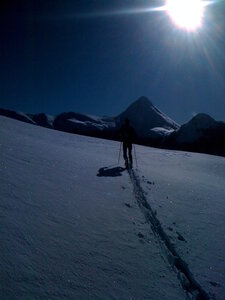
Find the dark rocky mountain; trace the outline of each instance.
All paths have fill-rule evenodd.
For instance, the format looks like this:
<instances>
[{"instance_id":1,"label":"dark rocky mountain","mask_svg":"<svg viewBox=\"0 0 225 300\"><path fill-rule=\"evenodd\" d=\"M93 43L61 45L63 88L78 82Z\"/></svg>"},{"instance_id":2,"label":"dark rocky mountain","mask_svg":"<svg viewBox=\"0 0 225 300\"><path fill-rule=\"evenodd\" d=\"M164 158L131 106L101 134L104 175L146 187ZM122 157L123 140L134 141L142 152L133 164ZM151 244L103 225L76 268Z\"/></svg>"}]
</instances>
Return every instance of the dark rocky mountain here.
<instances>
[{"instance_id":1,"label":"dark rocky mountain","mask_svg":"<svg viewBox=\"0 0 225 300\"><path fill-rule=\"evenodd\" d=\"M51 116L47 116L45 113L41 113L39 114L29 114L29 115L33 122L35 122L35 124L43 127L49 128L53 128L53 118Z\"/></svg>"},{"instance_id":2,"label":"dark rocky mountain","mask_svg":"<svg viewBox=\"0 0 225 300\"><path fill-rule=\"evenodd\" d=\"M25 113L12 111L13 110L1 109L0 107L0 115L1 115L14 119L28 123L33 124L35 124L35 122L27 115Z\"/></svg>"},{"instance_id":3,"label":"dark rocky mountain","mask_svg":"<svg viewBox=\"0 0 225 300\"><path fill-rule=\"evenodd\" d=\"M200 152L213 154L225 156L225 123L223 122L215 121L213 118L206 114L199 114L194 117L187 123L183 125L177 130L171 133L163 142L164 146L168 148L178 149L191 151L196 152Z\"/></svg>"}]
</instances>

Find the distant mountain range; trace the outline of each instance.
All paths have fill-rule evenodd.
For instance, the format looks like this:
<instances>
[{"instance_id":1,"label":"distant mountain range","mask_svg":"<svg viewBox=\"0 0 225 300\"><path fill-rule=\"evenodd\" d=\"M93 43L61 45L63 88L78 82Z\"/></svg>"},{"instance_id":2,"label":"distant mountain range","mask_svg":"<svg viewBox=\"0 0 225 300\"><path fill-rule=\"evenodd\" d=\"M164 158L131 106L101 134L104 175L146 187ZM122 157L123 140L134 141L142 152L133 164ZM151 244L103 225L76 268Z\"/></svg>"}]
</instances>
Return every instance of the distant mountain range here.
<instances>
[{"instance_id":1,"label":"distant mountain range","mask_svg":"<svg viewBox=\"0 0 225 300\"><path fill-rule=\"evenodd\" d=\"M225 156L225 123L216 121L206 114L198 114L187 123L181 126L163 113L159 109L155 107L149 99L145 97L141 97L133 103L122 113L115 117L100 117L72 112L63 113L56 116L50 116L43 113L37 114L27 114L4 109L0 109L0 114L8 117L32 124L54 129L67 132L109 139L119 140L119 130L125 119L129 118L131 124L134 128L137 136L137 143L164 148L208 153Z\"/></svg>"}]
</instances>

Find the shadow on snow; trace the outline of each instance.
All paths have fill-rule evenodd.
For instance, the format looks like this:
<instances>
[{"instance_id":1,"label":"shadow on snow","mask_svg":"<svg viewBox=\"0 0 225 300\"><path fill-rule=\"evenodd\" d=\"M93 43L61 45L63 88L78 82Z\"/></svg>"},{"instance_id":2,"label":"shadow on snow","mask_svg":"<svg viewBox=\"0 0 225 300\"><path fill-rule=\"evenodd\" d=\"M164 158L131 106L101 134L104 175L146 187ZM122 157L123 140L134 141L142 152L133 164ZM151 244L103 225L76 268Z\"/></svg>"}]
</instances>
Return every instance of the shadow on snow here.
<instances>
[{"instance_id":1,"label":"shadow on snow","mask_svg":"<svg viewBox=\"0 0 225 300\"><path fill-rule=\"evenodd\" d=\"M111 168L107 167L103 167L98 170L98 174L95 176L102 177L113 177L122 176L122 172L126 170L125 168L121 167L115 167Z\"/></svg>"}]
</instances>

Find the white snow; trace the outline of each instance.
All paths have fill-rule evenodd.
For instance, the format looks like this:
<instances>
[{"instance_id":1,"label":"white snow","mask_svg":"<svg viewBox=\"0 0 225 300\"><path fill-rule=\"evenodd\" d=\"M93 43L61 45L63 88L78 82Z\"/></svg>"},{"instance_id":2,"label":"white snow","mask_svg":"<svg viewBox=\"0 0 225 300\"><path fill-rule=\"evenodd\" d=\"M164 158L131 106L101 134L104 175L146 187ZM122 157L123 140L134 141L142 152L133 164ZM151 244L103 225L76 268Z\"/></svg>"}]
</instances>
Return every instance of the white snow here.
<instances>
[{"instance_id":1,"label":"white snow","mask_svg":"<svg viewBox=\"0 0 225 300\"><path fill-rule=\"evenodd\" d=\"M148 199L151 204L152 209L157 212L157 216L178 253L188 265L190 270L203 289L208 292L212 299L225 299L225 219L225 158L203 154L145 148L146 147L139 147L139 162L142 176L144 189L149 195Z\"/></svg>"},{"instance_id":2,"label":"white snow","mask_svg":"<svg viewBox=\"0 0 225 300\"><path fill-rule=\"evenodd\" d=\"M139 169L129 173L122 168L122 163L118 166L119 143L115 142L69 134L27 124L0 116L0 122L0 299L172 299L187 299L195 294L196 290L187 292L184 287L185 275L176 267L175 260L180 259L187 263L192 278L209 297L221 300L225 298L225 232L225 190L224 186L225 174L225 159L220 157L173 151L159 150L135 145ZM165 241L165 234L171 244L172 250ZM172 253L174 248L177 254L177 259Z\"/></svg>"},{"instance_id":3,"label":"white snow","mask_svg":"<svg viewBox=\"0 0 225 300\"><path fill-rule=\"evenodd\" d=\"M75 125L77 129L82 128L87 130L96 129L102 130L107 128L110 127L111 127L111 124L112 123L108 124L104 122L98 123L94 123L90 121L82 121L75 119L69 119L66 121L71 122ZM115 128L115 125L114 126Z\"/></svg>"},{"instance_id":4,"label":"white snow","mask_svg":"<svg viewBox=\"0 0 225 300\"><path fill-rule=\"evenodd\" d=\"M150 130L150 131L154 132L154 133L159 135L162 136L167 136L171 134L173 131L174 133L174 129L168 129L161 127L155 127Z\"/></svg>"},{"instance_id":5,"label":"white snow","mask_svg":"<svg viewBox=\"0 0 225 300\"><path fill-rule=\"evenodd\" d=\"M174 127L172 128L176 128L176 129L180 127L178 124L165 114L156 107L152 105L153 109L157 115L158 113L159 117L160 115L163 120L164 118L167 123L167 126L165 127L170 128L170 125Z\"/></svg>"},{"instance_id":6,"label":"white snow","mask_svg":"<svg viewBox=\"0 0 225 300\"><path fill-rule=\"evenodd\" d=\"M77 130L83 130L81 131L88 133L86 132L92 133L93 131L114 130L116 125L115 122L114 118L106 117L99 117L91 115L70 112L68 113L64 113L60 115L58 115L55 119L54 128L64 131L69 132L73 132Z\"/></svg>"},{"instance_id":7,"label":"white snow","mask_svg":"<svg viewBox=\"0 0 225 300\"><path fill-rule=\"evenodd\" d=\"M51 115L46 115L48 122L51 127L53 127L54 119L55 121L55 116Z\"/></svg>"}]
</instances>

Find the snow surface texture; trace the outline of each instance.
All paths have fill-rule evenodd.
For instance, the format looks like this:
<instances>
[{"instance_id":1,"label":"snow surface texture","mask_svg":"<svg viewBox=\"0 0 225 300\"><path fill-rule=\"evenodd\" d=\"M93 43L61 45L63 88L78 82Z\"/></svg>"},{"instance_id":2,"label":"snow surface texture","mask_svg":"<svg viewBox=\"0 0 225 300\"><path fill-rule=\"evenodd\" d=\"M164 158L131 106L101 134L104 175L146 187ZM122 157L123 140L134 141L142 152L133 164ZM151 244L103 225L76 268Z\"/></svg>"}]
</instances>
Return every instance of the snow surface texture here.
<instances>
[{"instance_id":1,"label":"snow surface texture","mask_svg":"<svg viewBox=\"0 0 225 300\"><path fill-rule=\"evenodd\" d=\"M39 127L0 117L0 250L0 299L198 299L225 299L225 234L225 202L225 159L220 157L174 151L159 150L140 146L135 146L139 169L127 172L122 165L118 166L119 143L110 141L68 134Z\"/></svg>"}]
</instances>

